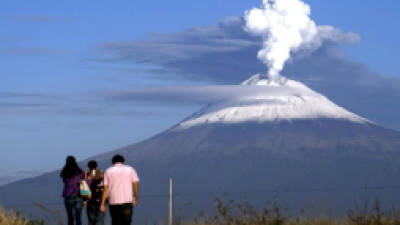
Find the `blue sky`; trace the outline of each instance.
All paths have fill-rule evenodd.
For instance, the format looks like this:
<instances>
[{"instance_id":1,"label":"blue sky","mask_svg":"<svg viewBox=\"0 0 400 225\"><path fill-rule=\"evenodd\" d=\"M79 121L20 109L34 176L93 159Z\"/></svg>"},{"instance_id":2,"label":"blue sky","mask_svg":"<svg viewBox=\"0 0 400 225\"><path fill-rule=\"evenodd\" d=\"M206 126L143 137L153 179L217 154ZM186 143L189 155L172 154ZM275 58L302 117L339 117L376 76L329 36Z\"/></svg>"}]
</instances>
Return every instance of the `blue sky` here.
<instances>
[{"instance_id":1,"label":"blue sky","mask_svg":"<svg viewBox=\"0 0 400 225\"><path fill-rule=\"evenodd\" d=\"M72 154L81 160L89 156L130 144L155 134L173 125L201 107L200 102L166 103L119 101L109 101L105 96L109 93L139 88L169 85L191 85L236 83L243 79L242 75L215 79L212 74L201 77L204 71L199 71L186 60L166 61L170 53L156 47L168 38L168 44L175 42L190 45L195 39L190 34L208 35L206 30L192 30L200 27L213 28L217 27L218 31L230 34L233 25L217 25L229 17L243 16L244 11L261 4L261 0L237 0L233 1L213 0L194 1L172 0L168 1L154 0L150 1L3 1L0 10L0 120L0 148L3 154L0 160L1 170L11 171L21 170L44 171L61 167L66 155ZM400 120L393 122L394 114L400 111L397 100L389 97L399 93L400 72L397 66L400 35L399 27L400 15L400 2L395 0L381 1L354 1L342 0L332 1L308 0L312 10L312 17L318 25L331 25L344 31L357 33L362 38L358 44L334 46L341 54L340 58L333 58L331 49L317 53L358 74L358 77L368 77L368 83L380 86L360 86L359 98L350 100L338 93L337 87L352 88L353 83L346 81L346 74L329 76L330 82L335 79L340 80L336 86L313 84L311 86L347 108L382 124L400 130ZM201 63L215 72L223 72L232 65L232 61L206 61L203 56ZM251 69L258 63L255 55L245 55ZM295 65L287 68L288 72L302 68ZM248 73L244 64L243 74ZM147 53L137 56L135 52ZM249 71L248 77L254 72Z\"/></svg>"}]
</instances>

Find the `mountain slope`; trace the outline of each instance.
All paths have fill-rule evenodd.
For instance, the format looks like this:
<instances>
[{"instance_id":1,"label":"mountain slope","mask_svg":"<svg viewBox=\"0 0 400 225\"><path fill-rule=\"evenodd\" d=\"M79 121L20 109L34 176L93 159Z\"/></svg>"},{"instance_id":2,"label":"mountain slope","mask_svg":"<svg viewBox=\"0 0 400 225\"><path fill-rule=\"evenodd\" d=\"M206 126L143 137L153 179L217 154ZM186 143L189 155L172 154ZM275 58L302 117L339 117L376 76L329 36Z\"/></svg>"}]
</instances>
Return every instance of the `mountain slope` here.
<instances>
[{"instance_id":1,"label":"mountain slope","mask_svg":"<svg viewBox=\"0 0 400 225\"><path fill-rule=\"evenodd\" d=\"M223 194L215 192L241 192L259 204L276 197L290 208L301 208L310 203L331 205L334 211L342 211L352 206L354 199L366 195L392 201L400 200L397 189L378 189L366 190L361 187L369 186L390 187L399 183L400 171L400 132L381 127L336 105L323 96L309 89L301 83L285 80L277 84L256 76L247 81L243 85L263 85L267 88L275 85L284 90L274 94L251 96L226 102L217 103L206 107L172 128L142 142L93 157L103 167L109 166L111 158L116 153L124 155L128 163L134 166L138 171L141 181L142 198L136 212L136 219L143 221L146 217L152 221L166 216L167 198L158 194L168 194L168 179L173 176L175 192L180 193L175 199L176 211L184 211L186 215L208 209L212 203L212 198ZM62 202L60 195L62 186L59 175L55 172L35 178L0 187L0 204L24 204L34 202ZM226 198L236 198L242 195L232 195ZM317 191L323 189L331 191Z\"/></svg>"},{"instance_id":2,"label":"mountain slope","mask_svg":"<svg viewBox=\"0 0 400 225\"><path fill-rule=\"evenodd\" d=\"M179 124L179 128L184 128L209 123L229 123L252 122L262 122L301 119L330 118L349 120L355 122L364 123L369 121L338 106L322 95L310 89L300 82L281 77L278 81L268 79L258 74L243 82L242 86L255 86L259 89L264 88L266 92L257 92L251 95L246 95L241 98L210 105L206 107ZM274 92L267 91L272 88Z\"/></svg>"}]
</instances>

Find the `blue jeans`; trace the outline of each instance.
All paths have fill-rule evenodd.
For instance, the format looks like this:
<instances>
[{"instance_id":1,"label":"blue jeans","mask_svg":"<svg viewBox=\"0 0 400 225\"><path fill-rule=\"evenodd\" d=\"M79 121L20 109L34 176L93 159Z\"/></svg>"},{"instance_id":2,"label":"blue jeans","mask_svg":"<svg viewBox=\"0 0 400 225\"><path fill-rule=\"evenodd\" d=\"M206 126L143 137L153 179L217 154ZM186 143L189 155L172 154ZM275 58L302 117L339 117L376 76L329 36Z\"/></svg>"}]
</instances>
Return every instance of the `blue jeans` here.
<instances>
[{"instance_id":1,"label":"blue jeans","mask_svg":"<svg viewBox=\"0 0 400 225\"><path fill-rule=\"evenodd\" d=\"M65 197L64 199L64 202L67 214L68 220L68 225L82 225L82 220L81 215L82 217L83 203L83 199L77 196L73 196L69 197Z\"/></svg>"},{"instance_id":2,"label":"blue jeans","mask_svg":"<svg viewBox=\"0 0 400 225\"><path fill-rule=\"evenodd\" d=\"M91 202L89 201L87 205L87 209L88 223L90 225L104 225L105 223L105 213L102 213L100 210L100 203L95 202Z\"/></svg>"}]
</instances>

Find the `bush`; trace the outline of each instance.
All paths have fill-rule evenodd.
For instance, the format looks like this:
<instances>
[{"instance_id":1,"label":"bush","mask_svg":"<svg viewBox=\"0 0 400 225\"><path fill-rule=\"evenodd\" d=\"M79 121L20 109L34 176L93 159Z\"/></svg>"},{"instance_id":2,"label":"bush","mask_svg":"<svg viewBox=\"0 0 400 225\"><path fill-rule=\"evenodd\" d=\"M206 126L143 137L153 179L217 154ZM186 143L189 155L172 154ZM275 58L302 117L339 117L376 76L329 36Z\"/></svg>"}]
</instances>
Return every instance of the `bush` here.
<instances>
[{"instance_id":1,"label":"bush","mask_svg":"<svg viewBox=\"0 0 400 225\"><path fill-rule=\"evenodd\" d=\"M315 217L313 218L302 216L303 214L294 218L286 215L287 210L278 205L276 202L268 202L266 207L262 210L257 210L253 207L245 200L235 206L232 201L225 203L219 199L215 199L217 211L215 216L209 217L199 217L191 222L183 222L175 223L175 225L185 224L186 225L400 225L400 211L394 208L388 213L383 212L379 202L377 199L371 206L368 201L364 204L364 208L362 210L358 207L348 213L348 215L342 218L320 217Z\"/></svg>"},{"instance_id":2,"label":"bush","mask_svg":"<svg viewBox=\"0 0 400 225\"><path fill-rule=\"evenodd\" d=\"M0 225L44 225L44 222L42 221L34 220L21 216L21 214L17 212L6 212L4 209L0 208Z\"/></svg>"}]
</instances>

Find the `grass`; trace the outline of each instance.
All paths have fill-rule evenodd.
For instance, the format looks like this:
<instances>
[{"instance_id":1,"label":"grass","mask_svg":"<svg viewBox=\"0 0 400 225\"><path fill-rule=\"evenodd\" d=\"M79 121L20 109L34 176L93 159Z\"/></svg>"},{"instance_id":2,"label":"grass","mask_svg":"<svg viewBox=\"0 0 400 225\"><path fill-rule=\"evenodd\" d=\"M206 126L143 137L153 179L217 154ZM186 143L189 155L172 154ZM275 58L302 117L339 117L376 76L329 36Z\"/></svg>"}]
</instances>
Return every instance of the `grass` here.
<instances>
[{"instance_id":1,"label":"grass","mask_svg":"<svg viewBox=\"0 0 400 225\"><path fill-rule=\"evenodd\" d=\"M286 209L282 207L274 201L269 201L264 209L257 209L250 205L245 198L238 205L231 201L225 202L219 199L215 199L216 211L214 215L210 216L200 216L190 221L184 221L182 217L174 217L174 225L400 225L400 210L395 207L387 211L382 210L380 202L377 200L371 203L367 200L361 207L357 205L343 217L339 218L331 216L307 216L305 212L301 212L296 216L289 216ZM45 225L43 221L33 219L21 216L19 212L7 212L0 207L0 225ZM62 217L60 213L49 209L41 205L35 205L50 214L54 216L55 222L50 224L63 225Z\"/></svg>"},{"instance_id":2,"label":"grass","mask_svg":"<svg viewBox=\"0 0 400 225\"><path fill-rule=\"evenodd\" d=\"M202 215L190 222L185 222L181 219L177 218L174 225L400 225L400 211L394 207L388 212L383 211L378 200L374 201L371 205L367 200L362 207L357 207L347 213L347 215L342 218L336 218L327 216L313 217L306 216L304 212L295 217L290 217L286 212L287 210L281 207L275 202L268 202L267 206L262 210L258 210L253 207L245 200L240 203L235 205L232 201L225 203L219 199L215 199L217 211L214 216L204 217Z\"/></svg>"},{"instance_id":3,"label":"grass","mask_svg":"<svg viewBox=\"0 0 400 225\"><path fill-rule=\"evenodd\" d=\"M17 212L6 212L4 209L0 208L0 225L43 225L44 223L43 221L35 220L21 216L21 214Z\"/></svg>"}]
</instances>

